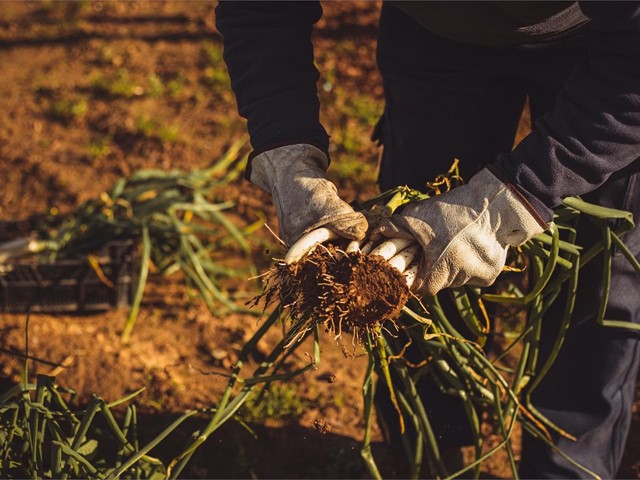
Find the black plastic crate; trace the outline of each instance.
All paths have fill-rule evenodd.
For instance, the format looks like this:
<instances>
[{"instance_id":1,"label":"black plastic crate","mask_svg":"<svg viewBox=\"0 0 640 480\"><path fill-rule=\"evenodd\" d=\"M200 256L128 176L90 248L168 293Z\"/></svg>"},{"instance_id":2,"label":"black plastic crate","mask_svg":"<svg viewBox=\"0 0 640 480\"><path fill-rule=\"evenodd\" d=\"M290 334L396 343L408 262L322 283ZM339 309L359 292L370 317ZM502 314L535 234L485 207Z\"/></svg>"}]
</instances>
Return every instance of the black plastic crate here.
<instances>
[{"instance_id":1,"label":"black plastic crate","mask_svg":"<svg viewBox=\"0 0 640 480\"><path fill-rule=\"evenodd\" d=\"M135 244L131 239L107 243L95 256L101 275L90 264L87 258L60 260L49 264L24 261L0 265L0 311L18 313L27 311L29 306L33 312L91 312L107 310L130 305L134 296L137 276Z\"/></svg>"}]
</instances>

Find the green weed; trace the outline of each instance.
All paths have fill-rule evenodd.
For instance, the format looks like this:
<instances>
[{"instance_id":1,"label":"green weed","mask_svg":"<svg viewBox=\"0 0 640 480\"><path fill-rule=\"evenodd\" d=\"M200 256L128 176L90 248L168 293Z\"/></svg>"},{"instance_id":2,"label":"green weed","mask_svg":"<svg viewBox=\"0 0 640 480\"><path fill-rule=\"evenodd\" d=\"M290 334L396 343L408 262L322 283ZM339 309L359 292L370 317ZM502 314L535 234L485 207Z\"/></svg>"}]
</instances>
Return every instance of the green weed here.
<instances>
[{"instance_id":1,"label":"green weed","mask_svg":"<svg viewBox=\"0 0 640 480\"><path fill-rule=\"evenodd\" d=\"M165 91L165 87L161 78L157 74L153 73L147 77L147 92L150 96L155 98L159 97L163 95Z\"/></svg>"},{"instance_id":2,"label":"green weed","mask_svg":"<svg viewBox=\"0 0 640 480\"><path fill-rule=\"evenodd\" d=\"M345 395L343 391L337 390L333 396L333 403L336 408L341 409L345 406L346 398L345 400Z\"/></svg>"},{"instance_id":3,"label":"green weed","mask_svg":"<svg viewBox=\"0 0 640 480\"><path fill-rule=\"evenodd\" d=\"M116 420L112 410L115 406L128 402L139 394L141 390L110 404L94 394L85 411L78 411L70 405L76 392L58 386L54 377L38 375L35 385L26 382L14 386L0 394L0 477L8 478L117 478L121 475L127 478L165 478L166 468L162 461L140 452L137 434L137 415L135 405L128 404L123 420ZM118 467L123 471L118 475L111 475Z\"/></svg>"},{"instance_id":4,"label":"green weed","mask_svg":"<svg viewBox=\"0 0 640 480\"><path fill-rule=\"evenodd\" d=\"M230 80L223 59L221 46L210 42L205 42L203 45L203 53L205 66L204 71L204 78L206 83L213 87L218 87L229 92L230 86Z\"/></svg>"},{"instance_id":5,"label":"green weed","mask_svg":"<svg viewBox=\"0 0 640 480\"><path fill-rule=\"evenodd\" d=\"M149 138L156 138L164 142L175 142L178 138L179 131L177 126L173 125L165 125L158 121L157 119L142 115L137 117L135 120L135 127L136 133Z\"/></svg>"},{"instance_id":6,"label":"green weed","mask_svg":"<svg viewBox=\"0 0 640 480\"><path fill-rule=\"evenodd\" d=\"M333 156L335 160L331 164L329 172L329 178L336 181L350 180L357 181L362 185L375 184L376 180L376 168L362 158L351 154L338 154Z\"/></svg>"},{"instance_id":7,"label":"green weed","mask_svg":"<svg viewBox=\"0 0 640 480\"><path fill-rule=\"evenodd\" d=\"M88 147L88 155L91 160L95 160L103 158L107 156L112 152L111 145L112 138L108 136L98 138L91 141Z\"/></svg>"},{"instance_id":8,"label":"green weed","mask_svg":"<svg viewBox=\"0 0 640 480\"><path fill-rule=\"evenodd\" d=\"M204 71L204 76L205 82L209 85L213 87L218 87L222 89L230 88L230 80L227 71L223 68L207 67Z\"/></svg>"},{"instance_id":9,"label":"green weed","mask_svg":"<svg viewBox=\"0 0 640 480\"><path fill-rule=\"evenodd\" d=\"M85 0L69 2L63 2L52 0L45 0L40 2L35 13L41 16L51 16L64 19L65 22L76 21L81 13L87 10L91 3Z\"/></svg>"},{"instance_id":10,"label":"green weed","mask_svg":"<svg viewBox=\"0 0 640 480\"><path fill-rule=\"evenodd\" d=\"M275 383L270 385L264 390L256 394L249 397L243 407L241 415L244 420L250 423L260 423L266 420L286 420L294 419L300 416L308 406L307 401L299 395L295 387L286 383Z\"/></svg>"},{"instance_id":11,"label":"green weed","mask_svg":"<svg viewBox=\"0 0 640 480\"><path fill-rule=\"evenodd\" d=\"M54 100L50 103L49 110L49 114L55 119L63 121L68 121L77 118L83 117L88 112L88 103L85 97L78 98L74 98L66 99L68 98Z\"/></svg>"},{"instance_id":12,"label":"green weed","mask_svg":"<svg viewBox=\"0 0 640 480\"><path fill-rule=\"evenodd\" d=\"M381 103L370 96L364 95L353 95L348 97L347 101L344 106L345 113L351 117L372 127L376 124L383 112L383 107Z\"/></svg>"},{"instance_id":13,"label":"green weed","mask_svg":"<svg viewBox=\"0 0 640 480\"><path fill-rule=\"evenodd\" d=\"M144 88L136 83L131 77L129 73L126 69L119 69L115 74L107 75L99 74L93 77L91 81L91 88L97 93L114 97L123 97L128 98L141 95L145 93Z\"/></svg>"},{"instance_id":14,"label":"green weed","mask_svg":"<svg viewBox=\"0 0 640 480\"><path fill-rule=\"evenodd\" d=\"M175 78L168 81L167 84L166 89L170 97L175 99L181 95L185 88L185 78L180 74Z\"/></svg>"},{"instance_id":15,"label":"green weed","mask_svg":"<svg viewBox=\"0 0 640 480\"><path fill-rule=\"evenodd\" d=\"M101 48L98 53L97 58L98 63L109 64L114 63L115 59L120 57L117 56L114 50L111 46L108 45Z\"/></svg>"},{"instance_id":16,"label":"green weed","mask_svg":"<svg viewBox=\"0 0 640 480\"><path fill-rule=\"evenodd\" d=\"M220 45L210 42L203 42L203 51L205 58L206 63L212 66L219 66L223 64L223 59L222 48Z\"/></svg>"}]
</instances>

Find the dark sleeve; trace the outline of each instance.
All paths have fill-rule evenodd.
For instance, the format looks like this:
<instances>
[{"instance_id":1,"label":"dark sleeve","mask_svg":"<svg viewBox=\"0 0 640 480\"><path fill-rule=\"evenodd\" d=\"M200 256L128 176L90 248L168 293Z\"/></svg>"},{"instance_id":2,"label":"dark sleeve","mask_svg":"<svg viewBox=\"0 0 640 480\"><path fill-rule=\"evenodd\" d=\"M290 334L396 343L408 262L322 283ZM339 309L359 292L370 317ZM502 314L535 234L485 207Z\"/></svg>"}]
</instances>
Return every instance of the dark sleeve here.
<instances>
[{"instance_id":1,"label":"dark sleeve","mask_svg":"<svg viewBox=\"0 0 640 480\"><path fill-rule=\"evenodd\" d=\"M319 121L319 104L316 87L319 74L314 65L313 47L311 41L312 26L322 16L322 9L319 2L268 2L220 1L216 9L216 26L223 37L224 57L230 75L232 88L237 98L239 113L248 120L248 128L253 148L257 151L266 149L271 146L304 142L312 143L326 151L328 147L328 135Z\"/></svg>"},{"instance_id":2,"label":"dark sleeve","mask_svg":"<svg viewBox=\"0 0 640 480\"><path fill-rule=\"evenodd\" d=\"M594 34L587 55L579 62L556 99L555 106L535 123L535 129L512 152L499 157L495 165L525 193L545 219L550 219L551 211L547 208L559 205L563 198L592 191L607 180L610 175L630 164L640 156L640 2L579 2L583 12L591 18Z\"/></svg>"}]
</instances>

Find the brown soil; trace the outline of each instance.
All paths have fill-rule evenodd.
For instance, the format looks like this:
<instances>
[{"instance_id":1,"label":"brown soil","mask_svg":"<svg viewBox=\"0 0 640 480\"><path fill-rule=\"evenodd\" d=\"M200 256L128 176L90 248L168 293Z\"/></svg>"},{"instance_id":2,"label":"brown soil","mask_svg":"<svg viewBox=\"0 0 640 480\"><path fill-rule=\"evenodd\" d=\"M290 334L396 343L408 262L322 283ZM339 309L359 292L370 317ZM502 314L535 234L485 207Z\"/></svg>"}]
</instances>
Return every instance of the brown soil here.
<instances>
[{"instance_id":1,"label":"brown soil","mask_svg":"<svg viewBox=\"0 0 640 480\"><path fill-rule=\"evenodd\" d=\"M382 257L365 255L357 252L348 254L333 244L322 248L318 247L300 261L293 264L278 263L273 272L274 285L264 293L266 297L278 296L287 305L294 320L305 322L307 318L319 323L338 340L342 342L343 334L351 334L354 338L355 343L359 343L366 332L377 336L385 324L396 320L409 297L409 290L401 274L387 263Z\"/></svg>"},{"instance_id":2,"label":"brown soil","mask_svg":"<svg viewBox=\"0 0 640 480\"><path fill-rule=\"evenodd\" d=\"M213 1L145 1L130 2L1 2L0 26L0 220L15 220L52 211L66 211L108 189L117 178L143 167L200 169L212 163L246 132L245 122L236 113L235 101L218 58L221 40L215 29ZM32 314L29 320L29 374L56 374L60 385L77 389L79 406L95 393L111 401L143 387L145 391L135 400L141 412L141 428L151 438L186 409L215 405L241 348L261 323L255 315L212 312L183 285L179 276L164 278L152 272L131 341L126 345L119 340L128 313L127 308L89 315ZM301 414L268 418L255 427L257 438L232 422L202 446L185 475L196 478L361 478L367 476L358 452L363 430L362 381L367 364L364 354L347 359L329 335L322 337L321 363L311 372L288 383L296 396L304 401ZM324 4L325 13L313 36L323 83L341 86L346 92L366 92L379 105L382 97L381 81L375 66L375 35L380 2L336 2ZM4 387L19 380L24 366L26 314L0 314L1 382ZM275 230L273 210L264 192L246 182L236 182L220 192L221 200L238 200L235 221L245 226L265 217ZM354 128L352 117L327 106L347 101L335 89L320 89L323 122L330 132ZM252 234L252 259L263 272L284 252L265 228ZM636 402L630 438L620 477L640 479L640 413ZM374 448L385 477L406 477L402 461L381 443L381 435L374 424ZM346 200L369 198L376 187L341 176L337 185ZM240 304L256 295L262 287L254 280L234 279L225 288ZM170 459L183 446L187 436L207 419L197 418L157 453ZM364 142L358 154L365 171L374 171L379 153L373 144ZM254 350L252 361L259 363L282 336L276 328ZM483 475L501 477L510 475L503 456L487 461ZM302 346L290 361L291 368L307 365L311 347ZM231 250L230 262L246 261ZM341 146L333 146L332 157L344 153ZM488 443L496 441L488 432Z\"/></svg>"}]
</instances>

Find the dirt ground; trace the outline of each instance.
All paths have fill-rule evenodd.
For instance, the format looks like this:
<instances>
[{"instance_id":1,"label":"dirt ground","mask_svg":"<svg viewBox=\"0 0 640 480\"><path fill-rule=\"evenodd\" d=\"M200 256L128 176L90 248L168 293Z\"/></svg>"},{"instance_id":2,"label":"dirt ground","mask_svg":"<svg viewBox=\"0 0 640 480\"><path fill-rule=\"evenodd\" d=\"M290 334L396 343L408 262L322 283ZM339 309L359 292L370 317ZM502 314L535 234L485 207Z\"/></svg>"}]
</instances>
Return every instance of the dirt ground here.
<instances>
[{"instance_id":1,"label":"dirt ground","mask_svg":"<svg viewBox=\"0 0 640 480\"><path fill-rule=\"evenodd\" d=\"M0 221L20 219L53 211L63 212L109 188L116 179L143 167L197 169L215 162L245 131L245 121L238 116L221 55L221 40L215 30L214 3L202 1L132 2L4 2L0 14ZM125 345L120 339L128 309L86 315L64 314L32 314L29 325L30 373L55 374L60 384L77 390L80 404L94 392L110 401L145 386L145 391L136 399L148 436L158 432L184 410L211 406L219 397L228 380L218 373L230 370L242 346L260 324L253 315L212 313L184 289L179 277L165 278L152 273L131 341ZM274 401L276 412L266 412L254 427L257 437L233 423L216 433L194 458L187 475L196 478L362 478L367 476L358 452L363 428L361 387L367 360L363 354L348 359L334 342L324 337L319 368L289 383ZM382 89L375 63L376 21L380 6L378 2L327 3L314 37L321 82L322 118L333 138L331 176L346 199L365 198L376 192L375 174L378 152L367 138L382 108ZM25 348L25 314L0 314L1 385L19 381ZM267 196L246 182L239 181L219 194L237 201L236 219L239 224L274 218ZM636 402L630 440L619 478L640 478L640 409ZM260 272L282 251L267 229L260 229L252 240L253 260ZM384 476L399 477L407 475L394 453L382 444L380 432L374 426L374 439ZM256 280L237 281L228 287L243 302L259 292ZM504 459L497 457L485 464L483 476L502 478L510 474ZM278 330L259 344L253 360L259 363L281 337ZM293 361L298 367L308 363L305 346ZM171 445L160 453L171 457ZM195 420L185 436L202 420ZM316 428L320 420L327 428Z\"/></svg>"}]
</instances>

